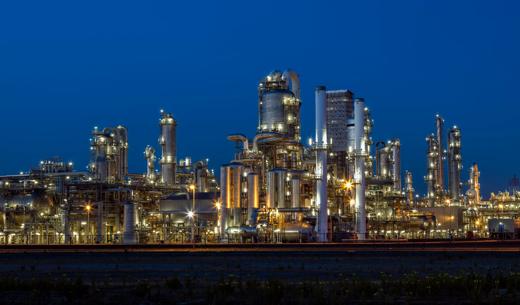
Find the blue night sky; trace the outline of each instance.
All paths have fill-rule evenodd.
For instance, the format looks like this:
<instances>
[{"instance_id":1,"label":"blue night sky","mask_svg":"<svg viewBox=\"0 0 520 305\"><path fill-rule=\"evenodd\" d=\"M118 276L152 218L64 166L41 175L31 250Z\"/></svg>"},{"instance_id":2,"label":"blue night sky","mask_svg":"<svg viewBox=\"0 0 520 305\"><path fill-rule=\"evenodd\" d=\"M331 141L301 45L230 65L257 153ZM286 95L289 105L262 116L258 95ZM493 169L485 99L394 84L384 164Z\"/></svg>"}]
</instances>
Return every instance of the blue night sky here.
<instances>
[{"instance_id":1,"label":"blue night sky","mask_svg":"<svg viewBox=\"0 0 520 305\"><path fill-rule=\"evenodd\" d=\"M232 159L234 145L226 140L226 135L237 131L253 136L257 121L257 82L271 70L291 68L300 74L302 85L302 126L304 139L313 134L314 116L314 87L322 83L330 89L350 89L366 100L375 120L374 141L397 137L401 138L403 167L413 172L416 189L424 191L426 135L433 131L435 113L445 116L447 126L458 125L462 130L464 170L463 181L472 162L478 162L482 173L481 181L484 192L506 188L509 178L520 169L518 128L520 65L520 1L514 1L264 1L120 1L22 1L3 1L0 6L0 92L2 143L0 154L0 173L14 173L35 166L41 159L58 155L75 162L78 170L84 170L89 158L89 136L92 128L123 124L129 128L131 172L144 172L143 150L148 143L157 146L159 108L172 112L178 121L178 157L189 155L196 159L208 157L213 168Z\"/></svg>"}]
</instances>

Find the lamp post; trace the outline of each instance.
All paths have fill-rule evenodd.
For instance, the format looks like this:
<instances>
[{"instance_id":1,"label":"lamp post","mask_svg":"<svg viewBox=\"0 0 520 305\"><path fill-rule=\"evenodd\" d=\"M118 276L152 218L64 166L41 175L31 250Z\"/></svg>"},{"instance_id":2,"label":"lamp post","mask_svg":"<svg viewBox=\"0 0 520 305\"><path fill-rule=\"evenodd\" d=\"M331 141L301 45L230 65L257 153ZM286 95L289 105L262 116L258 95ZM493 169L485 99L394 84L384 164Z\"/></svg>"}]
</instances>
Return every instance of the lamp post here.
<instances>
[{"instance_id":1,"label":"lamp post","mask_svg":"<svg viewBox=\"0 0 520 305\"><path fill-rule=\"evenodd\" d=\"M92 208L93 207L89 204L91 203L87 203L86 207L85 205L85 209L87 212L87 243L89 242L90 236L90 212Z\"/></svg>"},{"instance_id":2,"label":"lamp post","mask_svg":"<svg viewBox=\"0 0 520 305\"><path fill-rule=\"evenodd\" d=\"M191 231L191 235L192 243L195 243L195 194L196 188L194 184L190 184L189 187L189 188L192 192L192 203L191 216L190 218L192 222ZM190 216L190 212L188 215Z\"/></svg>"}]
</instances>

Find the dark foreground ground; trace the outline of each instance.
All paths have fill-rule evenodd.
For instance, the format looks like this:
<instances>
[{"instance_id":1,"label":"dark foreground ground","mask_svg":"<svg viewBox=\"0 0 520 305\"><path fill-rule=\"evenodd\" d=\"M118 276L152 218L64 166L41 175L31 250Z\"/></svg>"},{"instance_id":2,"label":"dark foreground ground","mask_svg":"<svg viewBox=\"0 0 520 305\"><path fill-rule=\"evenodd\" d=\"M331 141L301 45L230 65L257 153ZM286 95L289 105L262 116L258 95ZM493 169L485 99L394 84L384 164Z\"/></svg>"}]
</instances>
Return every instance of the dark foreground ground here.
<instances>
[{"instance_id":1,"label":"dark foreground ground","mask_svg":"<svg viewBox=\"0 0 520 305\"><path fill-rule=\"evenodd\" d=\"M0 303L5 304L303 304L474 304L512 304L520 302L520 248L514 243L486 243L465 244L392 244L334 245L250 246L196 247L191 246L127 248L119 247L78 247L66 248L2 247L0 257Z\"/></svg>"}]
</instances>

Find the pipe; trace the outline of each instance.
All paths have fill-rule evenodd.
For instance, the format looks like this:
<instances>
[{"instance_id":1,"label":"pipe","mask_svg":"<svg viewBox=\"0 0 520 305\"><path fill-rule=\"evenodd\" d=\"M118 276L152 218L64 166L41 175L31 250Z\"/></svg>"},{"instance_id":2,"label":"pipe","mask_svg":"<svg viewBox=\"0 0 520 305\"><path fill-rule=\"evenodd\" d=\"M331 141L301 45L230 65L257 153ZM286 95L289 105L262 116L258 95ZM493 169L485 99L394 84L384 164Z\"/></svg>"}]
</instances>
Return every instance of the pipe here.
<instances>
[{"instance_id":1,"label":"pipe","mask_svg":"<svg viewBox=\"0 0 520 305\"><path fill-rule=\"evenodd\" d=\"M249 149L249 141L247 137L245 135L241 134L232 134L234 135L230 135L227 137L229 141L236 142L242 142L243 147L242 148L244 152L247 152Z\"/></svg>"},{"instance_id":2,"label":"pipe","mask_svg":"<svg viewBox=\"0 0 520 305\"><path fill-rule=\"evenodd\" d=\"M124 217L123 221L124 221L123 244L128 245L132 245L137 243L136 228L136 205L132 202L126 202L124 205Z\"/></svg>"},{"instance_id":3,"label":"pipe","mask_svg":"<svg viewBox=\"0 0 520 305\"><path fill-rule=\"evenodd\" d=\"M318 208L317 231L317 237L319 242L327 242L328 216L327 179L327 130L326 107L326 90L325 86L318 86L315 91L315 121L316 143L316 166L315 170L316 180L316 204Z\"/></svg>"},{"instance_id":4,"label":"pipe","mask_svg":"<svg viewBox=\"0 0 520 305\"><path fill-rule=\"evenodd\" d=\"M297 73L291 70L287 70L282 74L282 79L286 80L290 79L291 83L291 90L297 100L300 100L300 82L299 77Z\"/></svg>"},{"instance_id":5,"label":"pipe","mask_svg":"<svg viewBox=\"0 0 520 305\"><path fill-rule=\"evenodd\" d=\"M365 117L364 113L365 103L363 98L356 98L354 105L355 135L355 172L354 177L356 184L355 206L356 214L356 229L358 240L366 240L366 227L365 192L366 185L365 184L365 150L364 135Z\"/></svg>"}]
</instances>

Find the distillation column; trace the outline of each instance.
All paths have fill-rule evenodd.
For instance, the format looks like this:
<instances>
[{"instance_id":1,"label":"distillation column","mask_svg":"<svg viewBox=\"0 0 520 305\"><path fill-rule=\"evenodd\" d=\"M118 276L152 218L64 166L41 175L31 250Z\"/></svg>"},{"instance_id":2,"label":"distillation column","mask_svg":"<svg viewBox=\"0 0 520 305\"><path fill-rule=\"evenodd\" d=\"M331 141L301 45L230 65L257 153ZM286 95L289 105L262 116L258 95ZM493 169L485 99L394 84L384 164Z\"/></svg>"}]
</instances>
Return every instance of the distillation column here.
<instances>
[{"instance_id":1,"label":"distillation column","mask_svg":"<svg viewBox=\"0 0 520 305\"><path fill-rule=\"evenodd\" d=\"M480 202L480 185L479 180L480 174L477 163L473 163L473 164L470 170L470 181L469 179L470 190L468 191L470 196L467 197L473 197L473 204L479 204Z\"/></svg>"},{"instance_id":2,"label":"distillation column","mask_svg":"<svg viewBox=\"0 0 520 305\"><path fill-rule=\"evenodd\" d=\"M461 135L459 127L454 126L450 131L448 135L448 166L449 176L448 174L449 182L449 190L450 198L457 203L460 199L461 193L461 172L462 168L461 147Z\"/></svg>"},{"instance_id":3,"label":"distillation column","mask_svg":"<svg viewBox=\"0 0 520 305\"><path fill-rule=\"evenodd\" d=\"M366 240L366 221L365 198L365 158L364 127L364 109L365 107L363 98L356 98L354 105L355 137L355 170L354 177L356 185L355 203L356 217L356 231L358 236L358 240Z\"/></svg>"},{"instance_id":4,"label":"distillation column","mask_svg":"<svg viewBox=\"0 0 520 305\"><path fill-rule=\"evenodd\" d=\"M161 126L161 135L159 139L159 143L162 148L162 157L160 161L161 165L161 182L166 186L170 187L174 186L175 182L176 158L176 123L172 115L168 113L161 111L160 128Z\"/></svg>"},{"instance_id":5,"label":"distillation column","mask_svg":"<svg viewBox=\"0 0 520 305\"><path fill-rule=\"evenodd\" d=\"M402 192L401 191L402 186L401 183L401 168L400 147L400 141L397 139L392 141L391 151L392 153L392 176L394 184L394 191Z\"/></svg>"},{"instance_id":6,"label":"distillation column","mask_svg":"<svg viewBox=\"0 0 520 305\"><path fill-rule=\"evenodd\" d=\"M428 144L427 155L427 173L425 178L427 185L427 198L429 199L429 203L430 207L434 207L437 190L436 185L437 187L437 180L438 164L436 163L438 152L438 145L436 140L433 134L425 138Z\"/></svg>"},{"instance_id":7,"label":"distillation column","mask_svg":"<svg viewBox=\"0 0 520 305\"><path fill-rule=\"evenodd\" d=\"M436 138L438 149L438 154L436 159L437 167L437 175L436 179L437 187L439 193L444 193L444 165L443 158L444 154L443 147L443 139L444 119L440 115L436 115Z\"/></svg>"},{"instance_id":8,"label":"distillation column","mask_svg":"<svg viewBox=\"0 0 520 305\"><path fill-rule=\"evenodd\" d=\"M316 88L315 95L315 111L316 145L316 167L315 171L316 179L316 204L319 210L318 214L317 224L318 242L327 242L328 217L327 213L328 211L327 200L327 137L326 102L326 90L325 86L320 86Z\"/></svg>"}]
</instances>

